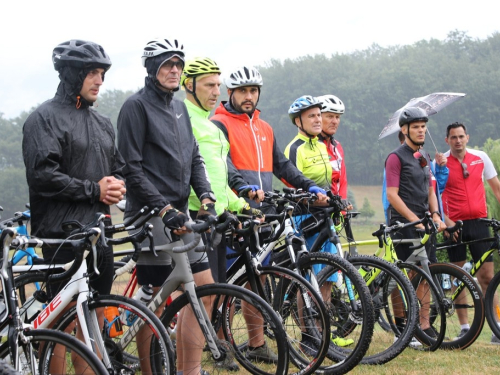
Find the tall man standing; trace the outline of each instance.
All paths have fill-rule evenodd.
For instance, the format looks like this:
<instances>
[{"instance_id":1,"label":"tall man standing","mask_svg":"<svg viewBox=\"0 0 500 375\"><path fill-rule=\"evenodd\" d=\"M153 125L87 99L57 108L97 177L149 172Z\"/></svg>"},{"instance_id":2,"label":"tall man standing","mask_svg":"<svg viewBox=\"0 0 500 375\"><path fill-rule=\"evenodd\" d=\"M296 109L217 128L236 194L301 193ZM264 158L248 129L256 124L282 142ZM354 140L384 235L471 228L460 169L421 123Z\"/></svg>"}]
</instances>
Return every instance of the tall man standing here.
<instances>
[{"instance_id":1,"label":"tall man standing","mask_svg":"<svg viewBox=\"0 0 500 375\"><path fill-rule=\"evenodd\" d=\"M158 250L174 246L180 235L184 242L191 242L192 234L185 231L184 223L189 220L187 212L191 185L202 204L210 204L206 207L208 212L215 215L213 204L216 200L207 177L205 166L193 134L188 112L184 103L173 98L174 92L178 90L181 75L184 65L184 55L183 46L177 39L156 39L147 43L142 54L142 63L147 72L144 88L127 99L120 111L118 119L118 147L127 164L124 170L128 188L125 216L132 216L144 206L161 208L158 218L153 218L155 245ZM191 307L183 310L179 320L177 347L177 368L183 375L200 374L201 349L195 344L192 348L187 343L204 339L194 316ZM147 251L142 255L137 265L137 278L140 285L151 284L156 292L171 272L171 258L159 250L157 259ZM196 285L214 283L205 254L191 250L188 254ZM189 340L181 340L184 331ZM140 334L149 335L147 329ZM148 350L143 347L139 350Z\"/></svg>"},{"instance_id":2,"label":"tall man standing","mask_svg":"<svg viewBox=\"0 0 500 375\"><path fill-rule=\"evenodd\" d=\"M439 214L437 199L430 178L429 160L420 151L425 141L426 125L428 118L426 112L420 108L410 107L402 111L399 120L401 131L405 137L405 142L395 150L389 154L385 164L386 175L387 197L390 204L388 210L389 222L391 226L398 221L404 223L416 221L424 217L426 212L430 210L434 222L440 232L446 228ZM402 228L393 238L412 239L418 238L417 228L424 228L420 223L417 227ZM422 308L420 318L421 327L427 334L432 335L432 328L429 321L429 311ZM396 252L399 259L405 261L413 251L407 243L396 245ZM435 251L428 240L426 250L431 261L436 261ZM400 312L395 312L397 325L400 326L404 323ZM419 344L414 340L409 346L415 346ZM422 295L425 291L417 290L417 294Z\"/></svg>"},{"instance_id":3,"label":"tall man standing","mask_svg":"<svg viewBox=\"0 0 500 375\"><path fill-rule=\"evenodd\" d=\"M455 122L447 127L445 140L450 147L449 151L445 154L448 159L449 176L445 189L442 195L446 224L451 227L458 220L463 220L462 239L468 241L490 237L489 229L478 219L487 217L486 193L484 187L484 179L488 182L498 202L500 202L500 185L495 168L491 160L485 152L466 148L469 138L465 124ZM493 260L490 256L476 274L484 294L494 274ZM459 244L448 250L449 258L452 263L462 267L466 260L466 245ZM469 249L474 261L477 262L488 249L491 244L483 242L469 244ZM459 337L465 335L470 328L467 319L467 310L457 310L462 327ZM493 334L491 342L500 345L500 340ZM495 302L498 306L498 298Z\"/></svg>"},{"instance_id":4,"label":"tall man standing","mask_svg":"<svg viewBox=\"0 0 500 375\"><path fill-rule=\"evenodd\" d=\"M60 44L54 48L52 58L55 70L59 73L60 82L55 96L38 107L27 119L23 128L23 154L29 191L31 215L31 235L43 238L66 238L67 234L62 230L62 222L76 220L83 224L87 224L94 220L96 213L110 214L110 205L120 202L125 192L122 171L124 162L115 146L115 135L111 122L92 108L97 99L106 72L111 66L111 60L102 47L96 43L80 40L71 40ZM101 294L110 294L113 277L113 252L111 247L106 247L99 250L98 268L101 275L91 277L90 285ZM65 263L74 259L73 251L58 251L54 249L42 248L44 259L47 263ZM48 284L49 299L55 297L62 284ZM56 369L51 367L52 373L64 373L64 368ZM100 311L101 324L104 317ZM77 336L83 337L78 329ZM74 366L79 366L76 360Z\"/></svg>"}]
</instances>

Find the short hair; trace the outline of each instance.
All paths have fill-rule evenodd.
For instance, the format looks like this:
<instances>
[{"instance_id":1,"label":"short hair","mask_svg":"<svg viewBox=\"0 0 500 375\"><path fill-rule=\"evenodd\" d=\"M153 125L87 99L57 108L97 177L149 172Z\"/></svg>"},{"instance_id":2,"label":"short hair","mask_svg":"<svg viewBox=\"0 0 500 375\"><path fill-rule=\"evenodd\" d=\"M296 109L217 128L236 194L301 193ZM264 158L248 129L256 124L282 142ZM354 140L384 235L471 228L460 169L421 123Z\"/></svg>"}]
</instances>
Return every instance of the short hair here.
<instances>
[{"instance_id":1,"label":"short hair","mask_svg":"<svg viewBox=\"0 0 500 375\"><path fill-rule=\"evenodd\" d=\"M455 122L447 126L446 133L446 138L450 137L449 136L450 130L453 129L461 127L464 129L465 134L467 134L467 129L465 125L461 123Z\"/></svg>"},{"instance_id":2,"label":"short hair","mask_svg":"<svg viewBox=\"0 0 500 375\"><path fill-rule=\"evenodd\" d=\"M403 143L405 141L405 137L404 133L400 130L398 134L398 138L401 143Z\"/></svg>"}]
</instances>

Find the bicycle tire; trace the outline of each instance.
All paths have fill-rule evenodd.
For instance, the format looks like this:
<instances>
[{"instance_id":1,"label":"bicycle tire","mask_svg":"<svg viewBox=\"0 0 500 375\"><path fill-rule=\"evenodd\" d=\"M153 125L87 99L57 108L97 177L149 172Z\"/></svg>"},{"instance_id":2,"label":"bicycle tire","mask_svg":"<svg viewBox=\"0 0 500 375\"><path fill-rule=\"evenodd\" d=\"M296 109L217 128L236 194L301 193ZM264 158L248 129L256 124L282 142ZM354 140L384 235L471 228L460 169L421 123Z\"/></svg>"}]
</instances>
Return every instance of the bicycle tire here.
<instances>
[{"instance_id":1,"label":"bicycle tire","mask_svg":"<svg viewBox=\"0 0 500 375\"><path fill-rule=\"evenodd\" d=\"M500 321L500 307L495 301L495 297L498 298L499 293L500 277L500 273L497 273L491 280L486 292L485 298L485 313L488 324L491 329L493 334L498 338L500 338L500 327L498 322Z\"/></svg>"},{"instance_id":2,"label":"bicycle tire","mask_svg":"<svg viewBox=\"0 0 500 375\"><path fill-rule=\"evenodd\" d=\"M407 348L413 337L418 322L418 305L416 293L410 281L395 265L377 257L360 255L348 257L348 261L361 271L365 273L368 279L370 272L379 271L380 273L368 286L371 293L377 320L382 319L388 326L389 330L383 329L375 329L371 346L361 362L363 364L377 365L386 363L395 358ZM396 326L394 308L399 309L405 322L403 326ZM400 299L392 300L392 294L397 288Z\"/></svg>"},{"instance_id":3,"label":"bicycle tire","mask_svg":"<svg viewBox=\"0 0 500 375\"><path fill-rule=\"evenodd\" d=\"M290 359L295 367L289 366L288 374L300 374L304 375L313 373L322 362L328 349L328 341L330 337L330 325L326 307L323 302L322 298L304 278L293 271L285 268L272 266L259 267L259 276L266 278L263 289L266 294L263 298L271 305L281 318L288 340ZM301 349L302 330L304 326L314 344L313 355L308 354ZM234 285L245 287L248 283L248 277L246 272L235 281ZM298 311L299 306L297 298L308 299L308 304L302 303L301 311Z\"/></svg>"},{"instance_id":4,"label":"bicycle tire","mask_svg":"<svg viewBox=\"0 0 500 375\"><path fill-rule=\"evenodd\" d=\"M148 325L155 334L155 340L152 341L150 348L152 361L150 360L153 369L158 369L156 373L165 373L165 370L172 368L174 361L173 347L170 339L158 317L143 305L136 301L126 297L114 295L100 295L94 294L92 302L88 305L90 310L101 307L109 307L116 308L121 312L128 310L141 319ZM134 340L128 343L126 347L115 344L121 340L111 338L103 331L103 338L109 354L115 367L126 368L138 368L139 358L137 351L137 347ZM38 272L23 274L15 278L15 283L20 295L23 294L27 297L25 286L36 281L45 281L46 273ZM64 331L69 324L76 318L76 307L73 307L66 312L54 326L54 329ZM160 352L167 355L168 360L163 359L166 356L153 355ZM119 317L123 328L127 330L125 322Z\"/></svg>"},{"instance_id":5,"label":"bicycle tire","mask_svg":"<svg viewBox=\"0 0 500 375\"><path fill-rule=\"evenodd\" d=\"M444 290L446 298L450 300L448 306L445 305L446 321L446 332L445 337L440 347L442 349L466 349L475 342L482 330L485 320L485 309L483 295L480 287L469 273L464 271L461 267L448 263L436 263L430 265L430 270L434 280L441 280L443 275L449 275L452 282L463 283L465 289L460 293L467 301L459 303L451 300L453 289L448 290ZM458 337L461 330L461 325L458 316L458 311L466 311L468 316L468 321L470 328L468 332L461 337ZM469 316L473 313L473 317Z\"/></svg>"},{"instance_id":6,"label":"bicycle tire","mask_svg":"<svg viewBox=\"0 0 500 375\"><path fill-rule=\"evenodd\" d=\"M445 310L445 302L436 286L436 280L427 274L423 269L416 265L411 263L397 262L398 269L404 270L410 279L413 287L416 291L419 308L419 318L415 332L415 338L420 342L421 346L417 347L413 346L413 349L428 351L434 351L440 348L445 337L447 320ZM430 331L421 327L426 327L429 325Z\"/></svg>"},{"instance_id":7,"label":"bicycle tire","mask_svg":"<svg viewBox=\"0 0 500 375\"><path fill-rule=\"evenodd\" d=\"M21 374L12 367L12 366L5 362L6 361L1 360L0 363L0 375L19 375Z\"/></svg>"},{"instance_id":8,"label":"bicycle tire","mask_svg":"<svg viewBox=\"0 0 500 375\"><path fill-rule=\"evenodd\" d=\"M196 287L195 291L199 299L206 298L210 300L213 306L210 313L212 325L217 333L221 329L225 340L218 339L216 343L222 355L217 361L213 358L210 351L205 348L205 340L197 343L193 342L192 337L188 332L182 331L182 338L177 334L177 347L181 339L186 340L186 345L199 345L205 352L202 358L201 367L212 375L227 371L217 366L217 362L221 362L228 356L236 361L248 371L253 374L287 374L289 357L286 335L282 327L281 320L271 307L259 296L241 287L227 284L213 284ZM267 364L260 362L253 362L246 357L248 346L248 334L254 331L252 327L248 329L244 319L241 315L240 303L249 303L263 316L266 333L264 337L265 342L278 356L277 364ZM167 328L180 310L189 304L187 294L182 294L171 303L164 311L161 317L163 323ZM262 326L258 326L255 330L262 331Z\"/></svg>"},{"instance_id":9,"label":"bicycle tire","mask_svg":"<svg viewBox=\"0 0 500 375\"><path fill-rule=\"evenodd\" d=\"M369 348L372 339L375 321L374 307L369 290L357 269L346 260L336 255L314 252L301 255L297 264L303 276L307 278L316 278L320 286L331 276L339 271L343 274L341 287L336 290L340 293L333 296L331 300L325 303L329 311L330 323L332 327L331 331L338 337L352 339L354 344L348 348L340 347L331 342L325 359L319 368L322 373L331 374L341 374L346 373L356 366L363 359ZM344 292L348 292L348 280L350 280L350 287L354 294L356 299L347 303L344 299ZM313 270L313 265L323 265L324 267L316 277Z\"/></svg>"},{"instance_id":10,"label":"bicycle tire","mask_svg":"<svg viewBox=\"0 0 500 375\"><path fill-rule=\"evenodd\" d=\"M84 343L64 332L45 329L29 329L22 332L30 341L25 344L20 342L20 374L31 374L30 362L29 358L37 357L39 374L46 375L55 373L49 368L54 364L60 365L64 362L65 366L64 374L84 374L91 370L94 374L107 375L108 371L96 355L87 348ZM0 358L4 359L9 356L9 351L7 343L0 345ZM78 356L83 362L81 369L77 371L73 364L72 357L74 355ZM55 354L59 352L64 354L61 355ZM29 353L33 351L34 357Z\"/></svg>"}]
</instances>

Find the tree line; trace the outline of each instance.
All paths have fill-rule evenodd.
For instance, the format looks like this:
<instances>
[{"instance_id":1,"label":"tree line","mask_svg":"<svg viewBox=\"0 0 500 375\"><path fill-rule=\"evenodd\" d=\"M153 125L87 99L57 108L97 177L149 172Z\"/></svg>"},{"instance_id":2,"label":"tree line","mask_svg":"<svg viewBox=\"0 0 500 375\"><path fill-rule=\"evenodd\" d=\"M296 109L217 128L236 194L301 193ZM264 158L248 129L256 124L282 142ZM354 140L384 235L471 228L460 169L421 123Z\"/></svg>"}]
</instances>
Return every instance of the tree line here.
<instances>
[{"instance_id":1,"label":"tree line","mask_svg":"<svg viewBox=\"0 0 500 375\"><path fill-rule=\"evenodd\" d=\"M384 162L389 152L399 145L395 134L378 141L378 136L392 114L411 99L435 92L462 92L468 95L429 118L429 132L439 151L445 152L448 148L444 140L447 125L458 120L467 126L470 137L469 146L487 149L499 171L500 165L500 129L497 124L500 114L500 94L497 89L500 85L500 34L496 33L483 40L470 38L466 32L456 30L449 33L445 40L430 39L420 41L411 45L384 47L375 44L366 49L345 54L305 56L296 59L272 60L259 67L264 83L258 107L262 112L261 117L273 126L278 143L283 150L297 131L287 115L288 108L295 99L306 94L317 96L327 94L334 94L344 101L346 108L336 137L343 145L350 185L381 185ZM28 200L28 193L21 150L22 126L29 113L25 111L15 118L7 119L0 112L0 206L4 207L3 217L22 209ZM96 109L111 119L115 127L118 114L122 104L132 91L110 90L101 94ZM434 148L428 136L425 148L430 154L434 155ZM228 100L223 86L221 100ZM184 93L180 90L175 97L182 98Z\"/></svg>"}]
</instances>

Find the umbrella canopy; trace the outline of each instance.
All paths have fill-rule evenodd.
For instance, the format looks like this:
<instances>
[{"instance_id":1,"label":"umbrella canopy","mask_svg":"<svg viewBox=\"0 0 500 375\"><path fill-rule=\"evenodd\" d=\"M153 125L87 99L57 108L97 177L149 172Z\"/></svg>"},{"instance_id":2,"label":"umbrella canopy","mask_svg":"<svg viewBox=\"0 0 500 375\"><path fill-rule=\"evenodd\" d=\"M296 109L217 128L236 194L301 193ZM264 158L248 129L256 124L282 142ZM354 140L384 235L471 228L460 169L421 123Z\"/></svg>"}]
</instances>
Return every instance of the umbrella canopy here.
<instances>
[{"instance_id":1,"label":"umbrella canopy","mask_svg":"<svg viewBox=\"0 0 500 375\"><path fill-rule=\"evenodd\" d=\"M379 140L389 135L397 132L400 130L399 123L399 117L402 110L408 107L418 107L424 109L428 116L435 114L445 107L466 95L465 93L456 93L442 92L440 93L433 93L422 97L411 99L408 103L393 114L379 136Z\"/></svg>"}]
</instances>

